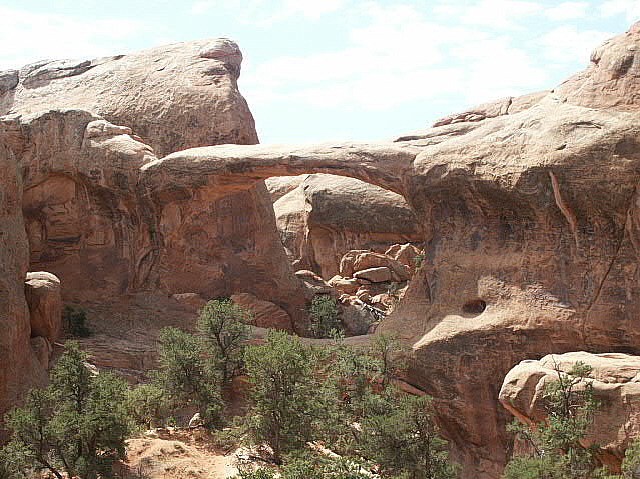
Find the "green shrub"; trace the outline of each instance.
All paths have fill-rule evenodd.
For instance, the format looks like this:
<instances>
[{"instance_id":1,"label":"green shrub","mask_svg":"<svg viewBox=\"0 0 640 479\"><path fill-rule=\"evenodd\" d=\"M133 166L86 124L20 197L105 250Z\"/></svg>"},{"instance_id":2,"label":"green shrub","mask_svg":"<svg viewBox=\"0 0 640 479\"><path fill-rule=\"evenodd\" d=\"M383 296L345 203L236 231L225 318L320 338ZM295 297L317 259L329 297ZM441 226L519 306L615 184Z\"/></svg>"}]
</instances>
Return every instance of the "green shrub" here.
<instances>
[{"instance_id":1,"label":"green shrub","mask_svg":"<svg viewBox=\"0 0 640 479\"><path fill-rule=\"evenodd\" d=\"M172 327L162 329L160 333L159 344L158 370L152 373L155 385L163 390L168 400L176 407L197 406L206 427L213 427L220 424L222 408L220 373L210 366L206 357L203 341L198 337Z\"/></svg>"},{"instance_id":2,"label":"green shrub","mask_svg":"<svg viewBox=\"0 0 640 479\"><path fill-rule=\"evenodd\" d=\"M199 314L198 327L207 347L207 352L213 362L211 366L221 374L222 384L227 385L236 374L241 370L244 351L244 342L250 337L252 317L251 313L227 299L210 300L202 309Z\"/></svg>"},{"instance_id":3,"label":"green shrub","mask_svg":"<svg viewBox=\"0 0 640 479\"><path fill-rule=\"evenodd\" d=\"M447 479L457 477L457 467L449 460L447 442L442 438L434 420L430 397L426 396L421 397L398 395L394 399L386 413L364 418L362 422L362 448L367 457L381 466L385 477L402 474L412 479Z\"/></svg>"},{"instance_id":4,"label":"green shrub","mask_svg":"<svg viewBox=\"0 0 640 479\"><path fill-rule=\"evenodd\" d=\"M326 295L316 295L312 301L309 310L310 322L309 331L314 338L328 338L342 331L342 326L338 318L338 310L336 300Z\"/></svg>"},{"instance_id":5,"label":"green shrub","mask_svg":"<svg viewBox=\"0 0 640 479\"><path fill-rule=\"evenodd\" d=\"M167 404L164 390L153 384L141 384L128 392L127 403L127 408L129 416L136 425L151 428L152 426L161 424Z\"/></svg>"},{"instance_id":6,"label":"green shrub","mask_svg":"<svg viewBox=\"0 0 640 479\"><path fill-rule=\"evenodd\" d=\"M521 424L515 419L508 429L528 444L533 453L527 456L516 456L507 464L504 475L505 479L578 479L593 478L598 465L597 456L598 449L597 445L587 448L583 447L580 441L586 437L588 427L592 424L594 413L599 406L593 396L593 388L590 379L591 367L578 361L567 374L555 365L557 379L546 383L543 392L547 420L537 424L532 428Z\"/></svg>"},{"instance_id":7,"label":"green shrub","mask_svg":"<svg viewBox=\"0 0 640 479\"><path fill-rule=\"evenodd\" d=\"M63 312L63 320L70 334L74 337L84 338L90 336L91 332L86 323L87 318L85 311L68 306L65 306Z\"/></svg>"},{"instance_id":8,"label":"green shrub","mask_svg":"<svg viewBox=\"0 0 640 479\"><path fill-rule=\"evenodd\" d=\"M46 389L34 389L28 394L24 406L13 409L7 416L6 421L11 434L11 442L0 452L0 456L11 457L13 462L4 468L11 468L8 478L20 478L25 472L24 460L29 462L28 468L37 473L45 471L61 479L64 472L70 477L77 477L81 479L94 479L99 475L109 475L114 463L125 456L125 440L130 432L130 423L125 406L127 391L126 383L112 374L104 373L94 376L86 366L86 355L75 342L67 342L65 351L51 371L51 383Z\"/></svg>"},{"instance_id":9,"label":"green shrub","mask_svg":"<svg viewBox=\"0 0 640 479\"><path fill-rule=\"evenodd\" d=\"M425 254L423 253L419 253L413 258L413 262L416 269L420 269L422 266L425 258Z\"/></svg>"},{"instance_id":10,"label":"green shrub","mask_svg":"<svg viewBox=\"0 0 640 479\"><path fill-rule=\"evenodd\" d=\"M246 417L245 426L254 443L259 444L266 443L271 449L274 461L279 464L284 453L303 447L306 442L314 438L315 426L325 412L326 407L323 403L322 386L320 380L315 376L313 367L316 362L313 350L308 346L302 344L299 338L281 331L269 330L264 344L248 346L246 350L246 365L250 386L248 396L252 405Z\"/></svg>"}]
</instances>

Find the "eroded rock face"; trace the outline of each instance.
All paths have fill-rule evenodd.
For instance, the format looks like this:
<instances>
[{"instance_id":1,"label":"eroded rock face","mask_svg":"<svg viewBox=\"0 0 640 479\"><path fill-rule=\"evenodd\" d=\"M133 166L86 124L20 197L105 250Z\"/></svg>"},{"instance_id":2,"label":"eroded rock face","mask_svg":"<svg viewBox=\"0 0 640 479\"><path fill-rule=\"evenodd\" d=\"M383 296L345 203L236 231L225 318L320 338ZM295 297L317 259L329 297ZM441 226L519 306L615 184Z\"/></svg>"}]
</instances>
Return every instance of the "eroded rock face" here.
<instances>
[{"instance_id":1,"label":"eroded rock face","mask_svg":"<svg viewBox=\"0 0 640 479\"><path fill-rule=\"evenodd\" d=\"M546 383L558 380L558 372L567 373L579 361L592 367L590 382L593 388L594 397L600 404L595 413L593 422L583 443L586 448L595 443L604 450L601 459L618 471L626 448L630 441L640 433L639 411L640 395L640 357L618 353L595 354L583 352L573 352L557 355L548 355L539 360L524 360L508 372L501 387L499 398L504 407L526 424L538 423L546 419L543 392Z\"/></svg>"},{"instance_id":2,"label":"eroded rock face","mask_svg":"<svg viewBox=\"0 0 640 479\"><path fill-rule=\"evenodd\" d=\"M436 121L432 126L435 127L464 122L474 122L499 116L517 113L531 107L537 103L549 93L549 91L542 91L515 97L509 97L503 98L487 103L476 106L465 111L447 116Z\"/></svg>"},{"instance_id":3,"label":"eroded rock face","mask_svg":"<svg viewBox=\"0 0 640 479\"><path fill-rule=\"evenodd\" d=\"M50 345L58 339L62 331L63 326L62 321L62 308L61 287L59 279L53 274L46 272L29 272L26 277L25 288L25 294L30 313L31 337L41 336L47 339Z\"/></svg>"},{"instance_id":4,"label":"eroded rock face","mask_svg":"<svg viewBox=\"0 0 640 479\"><path fill-rule=\"evenodd\" d=\"M253 318L253 325L263 328L272 328L287 331L294 331L293 323L290 316L284 310L273 303L268 301L261 300L249 293L239 293L231 296L233 302L251 313Z\"/></svg>"},{"instance_id":5,"label":"eroded rock face","mask_svg":"<svg viewBox=\"0 0 640 479\"><path fill-rule=\"evenodd\" d=\"M222 277L238 277L271 294L277 287L281 299L270 299L291 314L299 305L291 274L281 265L287 263L276 236L256 228L241 240L237 235L247 228L232 206L225 210L225 197L252 195L257 224L274 223L266 190L262 184L264 178L309 173L331 173L357 178L403 195L415 213L423 232L424 257L398 307L377 330L397 333L414 348L409 381L434 396L440 423L464 469L464 478L496 479L500 475L509 441L504 427L510 416L497 401L503 377L520 360L582 349L598 352L621 351L640 353L638 262L640 203L637 186L640 179L640 113L631 108L613 108L611 102L565 101L560 89L521 111L473 122L451 123L394 143L303 146L226 145L190 149L144 163L138 170L138 188L145 207L127 209L148 230L152 253L143 256L146 274L134 273L146 285L164 284L167 289L189 280L183 292L206 293L207 283L223 285ZM13 159L34 153L12 147L24 127L14 119L5 119L3 149ZM25 245L19 226L21 218L11 202L2 213L18 244ZM636 98L622 76L617 83L602 85L604 97ZM9 285L3 297L18 314L24 298ZM635 27L623 39L627 46L640 45L640 31ZM21 283L27 268L11 258L9 265ZM21 204L19 179L9 184L9 197ZM82 173L93 189L110 177ZM227 246L206 248L211 235ZM0 339L9 346L18 329L14 325L8 336ZM213 216L227 219L224 227L210 224ZM220 263L214 260L227 250L233 253ZM18 168L14 163L6 174L13 179ZM4 259L14 243L8 243L0 253ZM630 98L618 104L634 104Z\"/></svg>"},{"instance_id":6,"label":"eroded rock face","mask_svg":"<svg viewBox=\"0 0 640 479\"><path fill-rule=\"evenodd\" d=\"M64 297L72 300L100 301L105 295L120 296L145 281L145 259L152 248L153 217L143 207L137 192L138 170L145 163L156 158L150 147L133 138L129 128L114 125L88 112L80 110L53 110L42 114L24 117L20 119L25 147L21 160L25 173L22 205L26 229L29 240L31 268L54 273L65 284Z\"/></svg>"},{"instance_id":7,"label":"eroded rock face","mask_svg":"<svg viewBox=\"0 0 640 479\"><path fill-rule=\"evenodd\" d=\"M65 60L45 61L23 67L18 71L0 72L0 115L15 113L31 113L57 108L71 108L91 111L113 123L130 127L161 156L179 150L191 147L224 143L254 144L258 141L253 119L245 100L238 91L237 84L242 56L237 45L229 39L207 39L158 47L134 53L90 60Z\"/></svg>"},{"instance_id":8,"label":"eroded rock face","mask_svg":"<svg viewBox=\"0 0 640 479\"><path fill-rule=\"evenodd\" d=\"M19 158L21 150L19 123L13 118L0 119L0 169L0 257L0 269L2 273L0 280L0 355L3 359L0 363L0 416L15 403L22 392L31 386L43 383L46 378L45 367L39 363L37 357L30 344L30 315L25 298L24 279L27 272L29 260L29 249L22 212L22 195L23 183ZM0 441L4 437L0 426Z\"/></svg>"},{"instance_id":9,"label":"eroded rock face","mask_svg":"<svg viewBox=\"0 0 640 479\"><path fill-rule=\"evenodd\" d=\"M640 32L640 22L637 22L625 33L612 38L594 50L591 55L591 63L585 70L569 78L554 90L559 97L573 104L588 107L602 109L613 109L623 111L636 111L640 109L640 48L638 44L638 36Z\"/></svg>"},{"instance_id":10,"label":"eroded rock face","mask_svg":"<svg viewBox=\"0 0 640 479\"><path fill-rule=\"evenodd\" d=\"M368 249L383 251L393 244L421 240L421 234L419 224L402 196L398 194L353 178L340 177L333 175L314 174L301 177L289 177L289 182L284 180L288 177L266 180L272 198L279 232L295 268L311 269L327 279L338 273L340 259L345 252L354 249Z\"/></svg>"},{"instance_id":11,"label":"eroded rock face","mask_svg":"<svg viewBox=\"0 0 640 479\"><path fill-rule=\"evenodd\" d=\"M146 185L153 195L198 184L205 185L303 173L326 172L355 177L405 195L424 231L424 258L400 304L378 329L383 332L396 332L413 345L414 357L409 380L434 396L440 424L452 442L455 456L463 463L466 478L498 478L509 446L504 424L510 419L497 400L503 377L519 361L534 356L580 349L637 351L640 329L637 325L638 308L637 255L639 214L637 192L640 163L640 116L635 113L575 106L550 93L536 104L517 113L436 127L415 139L385 144L290 147L222 146L182 151L143 167ZM640 32L634 32L633 42L640 43Z\"/></svg>"},{"instance_id":12,"label":"eroded rock face","mask_svg":"<svg viewBox=\"0 0 640 479\"><path fill-rule=\"evenodd\" d=\"M192 292L206 298L246 291L279 303L295 316L304 302L305 291L286 262L275 226L271 204L263 184L252 179L208 190L195 188L165 198L146 198L137 188L140 166L152 152L143 141L152 146L159 155L189 147L219 143L257 143L253 119L237 85L242 56L236 44L229 39L210 39L160 47L128 55L76 62L72 61L42 62L22 68L16 77L11 71L3 75L8 91L0 94L0 113L22 113L54 108L80 108L97 113L87 126L67 121L60 132L54 132L41 120L31 128L33 149L23 161L34 164L28 171L24 208L31 251L31 269L51 271L63 280L66 301L99 301L104 294L120 295L141 290L161 290L171 295ZM111 151L101 158L86 159L86 147ZM122 138L139 142L123 146Z\"/></svg>"}]
</instances>

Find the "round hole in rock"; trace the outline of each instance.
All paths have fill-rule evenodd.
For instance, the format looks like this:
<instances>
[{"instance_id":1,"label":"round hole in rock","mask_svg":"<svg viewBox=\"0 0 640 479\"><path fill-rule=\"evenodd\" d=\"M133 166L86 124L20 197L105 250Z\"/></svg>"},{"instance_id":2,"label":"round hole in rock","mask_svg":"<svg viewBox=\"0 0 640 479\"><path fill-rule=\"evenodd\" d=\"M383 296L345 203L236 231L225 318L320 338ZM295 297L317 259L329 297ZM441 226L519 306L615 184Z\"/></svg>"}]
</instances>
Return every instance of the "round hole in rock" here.
<instances>
[{"instance_id":1,"label":"round hole in rock","mask_svg":"<svg viewBox=\"0 0 640 479\"><path fill-rule=\"evenodd\" d=\"M464 314L478 315L485 311L487 305L485 301L481 299L475 299L465 303L462 308Z\"/></svg>"}]
</instances>

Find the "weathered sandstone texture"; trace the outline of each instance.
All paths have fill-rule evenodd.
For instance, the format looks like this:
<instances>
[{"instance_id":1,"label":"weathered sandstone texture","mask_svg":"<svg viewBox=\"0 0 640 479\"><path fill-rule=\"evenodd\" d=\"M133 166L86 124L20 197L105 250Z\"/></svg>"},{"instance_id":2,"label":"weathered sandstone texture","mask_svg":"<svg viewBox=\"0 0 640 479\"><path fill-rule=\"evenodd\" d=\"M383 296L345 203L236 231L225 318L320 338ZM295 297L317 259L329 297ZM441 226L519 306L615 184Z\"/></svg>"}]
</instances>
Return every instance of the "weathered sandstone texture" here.
<instances>
[{"instance_id":1,"label":"weathered sandstone texture","mask_svg":"<svg viewBox=\"0 0 640 479\"><path fill-rule=\"evenodd\" d=\"M251 313L253 318L253 325L264 328L273 328L292 332L294 329L291 318L284 310L273 303L268 301L261 300L249 293L238 293L231 296L231 300L235 303Z\"/></svg>"},{"instance_id":2,"label":"weathered sandstone texture","mask_svg":"<svg viewBox=\"0 0 640 479\"><path fill-rule=\"evenodd\" d=\"M308 173L330 173L358 178L403 195L414 211L424 232L424 260L400 304L378 330L398 333L413 345L414 357L409 380L435 396L441 424L463 466L465 477L498 478L509 446L504 426L509 416L496 399L505 374L521 360L554 352L559 353L574 350L639 352L640 328L637 324L639 297L637 273L640 211L637 189L640 169L640 113L627 107L576 105L552 92L530 107L518 112L477 121L448 124L395 143L275 147L263 146L217 146L181 151L143 166L143 180L150 194L160 197L185 189L208 188L245 180ZM640 45L640 30L636 28L610 41L606 48L628 52ZM590 84L592 76L584 74L583 84ZM617 84L626 85L627 79L620 77ZM621 88L619 96L633 93ZM635 69L626 70L633 78Z\"/></svg>"},{"instance_id":3,"label":"weathered sandstone texture","mask_svg":"<svg viewBox=\"0 0 640 479\"><path fill-rule=\"evenodd\" d=\"M136 53L80 62L66 61L41 62L3 75L7 87L0 94L0 113L23 114L58 108L90 110L96 119L91 127L61 119L58 133L47 129L33 133L28 142L34 145L21 162L30 163L23 207L31 251L30 269L54 272L64 283L63 297L68 301L99 301L107 294L116 297L142 290L158 290L170 294L195 293L205 298L245 291L278 303L298 318L305 291L287 263L280 244L269 197L262 182L246 181L239 185L223 185L211 190L200 189L152 198L138 188L140 167L152 153L149 144L159 156L188 147L221 143L257 143L252 115L237 88L242 56L236 44L226 39L210 39L159 47ZM117 151L124 136L139 142L124 153ZM87 159L87 146L106 152Z\"/></svg>"},{"instance_id":4,"label":"weathered sandstone texture","mask_svg":"<svg viewBox=\"0 0 640 479\"><path fill-rule=\"evenodd\" d=\"M558 380L558 371L566 373L579 361L593 367L590 382L593 388L594 398L600 403L583 444L586 448L595 443L605 451L601 459L615 468L619 468L625 450L631 439L640 435L640 357L617 353L594 354L583 352L572 352L559 355L548 355L539 360L525 360L510 370L504 380L499 397L502 405L525 424L540 423L546 419L543 391L546 383Z\"/></svg>"},{"instance_id":5,"label":"weathered sandstone texture","mask_svg":"<svg viewBox=\"0 0 640 479\"><path fill-rule=\"evenodd\" d=\"M282 307L295 322L305 298L301 280L292 275L275 229L275 220L264 178L325 172L355 178L403 195L414 212L423 235L424 257L399 305L377 330L397 333L414 348L408 381L434 396L440 425L452 444L454 455L463 465L465 478L492 479L499 478L510 443L504 427L510 416L497 400L503 378L512 367L524 359L575 350L640 353L638 261L640 240L640 113L636 103L637 62L622 59L640 47L640 29L636 26L600 48L597 62L572 80L571 95L565 93L567 83L520 111L440 126L389 143L291 146L233 145L208 146L176 152L160 159L126 131L86 112L53 112L32 118L4 117L0 123L3 189L0 263L5 266L0 298L16 316L6 320L8 334L0 338L3 352L19 351L19 362L1 366L0 380L18 368L27 373L36 369L28 342L28 319L22 285L28 262L21 206L28 224L51 224L57 241L40 242L54 254L50 269L68 289L64 265L83 268L79 277L97 283L107 294L140 291L199 294L204 298L244 291ZM630 67L615 69L617 77L609 83L599 79L618 61ZM77 232L63 224L100 225L110 217L118 220ZM71 279L72 289L88 295L93 290ZM79 211L52 221L47 218L64 211ZM45 181L59 181L63 184L37 190ZM340 280L353 283L355 294L364 280ZM4 401L12 386L2 381ZM102 264L112 265L104 271L91 270Z\"/></svg>"},{"instance_id":6,"label":"weathered sandstone texture","mask_svg":"<svg viewBox=\"0 0 640 479\"><path fill-rule=\"evenodd\" d=\"M0 116L1 205L3 209L0 251L4 286L0 288L2 320L8 324L0 343L5 360L0 365L0 413L18 397L20 386L28 387L29 381L15 379L27 376L36 382L45 376L29 344L30 323L23 289L26 271L49 271L61 279L63 300L78 304L117 329L114 317L99 306L109 303L109 309L133 308L135 294L149 297L144 314L126 313L131 319L150 314L175 317L167 309L156 311L153 304L173 294L192 293L205 299L244 291L275 302L299 322L306 296L303 283L295 277L281 246L269 197L263 183L252 179L210 190L196 188L153 198L141 185L141 166L156 159L152 146L162 155L186 147L217 143L257 143L253 119L236 85L242 56L233 41L222 39L177 44L128 55L80 62L66 61L44 62L0 74ZM184 312L176 300L166 304ZM154 343L151 332L147 344L143 350Z\"/></svg>"},{"instance_id":7,"label":"weathered sandstone texture","mask_svg":"<svg viewBox=\"0 0 640 479\"><path fill-rule=\"evenodd\" d=\"M61 287L59 279L53 274L45 272L29 272L26 277L25 288L25 294L30 314L31 337L42 336L51 344L58 339L62 331L62 308Z\"/></svg>"},{"instance_id":8,"label":"weathered sandstone texture","mask_svg":"<svg viewBox=\"0 0 640 479\"><path fill-rule=\"evenodd\" d=\"M128 126L161 156L174 151L196 146L227 143L253 144L258 142L253 118L245 101L237 87L242 57L239 47L229 39L206 39L154 48L134 53L90 60L48 60L24 66L18 71L0 72L0 115L16 113L31 113L58 108L68 108L88 110L114 123Z\"/></svg>"},{"instance_id":9,"label":"weathered sandstone texture","mask_svg":"<svg viewBox=\"0 0 640 479\"><path fill-rule=\"evenodd\" d=\"M504 115L517 113L534 105L547 95L550 91L542 91L524 95L517 97L508 97L496 100L495 101L479 105L460 113L452 114L438 120L431 126L435 127L464 122L473 122Z\"/></svg>"},{"instance_id":10,"label":"weathered sandstone texture","mask_svg":"<svg viewBox=\"0 0 640 479\"><path fill-rule=\"evenodd\" d=\"M0 301L0 362L0 415L14 404L24 389L42 382L46 379L45 368L40 362L30 343L30 316L25 297L25 277L28 270L29 258L29 250L22 212L22 200L23 182L19 157L21 152L13 149L21 145L16 140L19 135L19 128L15 121L1 120L0 125L0 162L0 227ZM0 427L0 440L3 434Z\"/></svg>"},{"instance_id":11,"label":"weathered sandstone texture","mask_svg":"<svg viewBox=\"0 0 640 479\"><path fill-rule=\"evenodd\" d=\"M277 225L283 242L295 269L311 269L327 279L338 273L340 259L345 252L354 249L369 249L383 252L394 243L419 242L422 237L418 222L402 196L398 194L356 179L322 174L315 174L295 177L273 178L267 180L267 186L273 199Z\"/></svg>"}]
</instances>

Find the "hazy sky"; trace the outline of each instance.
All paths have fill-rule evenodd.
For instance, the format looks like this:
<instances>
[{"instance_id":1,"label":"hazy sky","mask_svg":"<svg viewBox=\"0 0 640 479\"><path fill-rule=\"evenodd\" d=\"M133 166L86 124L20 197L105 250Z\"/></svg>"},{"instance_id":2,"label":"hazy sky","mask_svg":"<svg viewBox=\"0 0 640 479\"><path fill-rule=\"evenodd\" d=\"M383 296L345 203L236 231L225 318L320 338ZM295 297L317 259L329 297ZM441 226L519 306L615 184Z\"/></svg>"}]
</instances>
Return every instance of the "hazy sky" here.
<instances>
[{"instance_id":1,"label":"hazy sky","mask_svg":"<svg viewBox=\"0 0 640 479\"><path fill-rule=\"evenodd\" d=\"M237 41L245 57L239 85L254 115L262 143L341 140L375 140L422 128L442 116L491 99L549 88L587 65L590 51L608 37L623 32L640 17L640 0L559 1L555 0L434 0L430 1L302 0L158 0L154 1L122 0L0 0L0 45L0 69L13 68L45 58L88 58L127 52L158 45L201 38L225 36Z\"/></svg>"}]
</instances>

